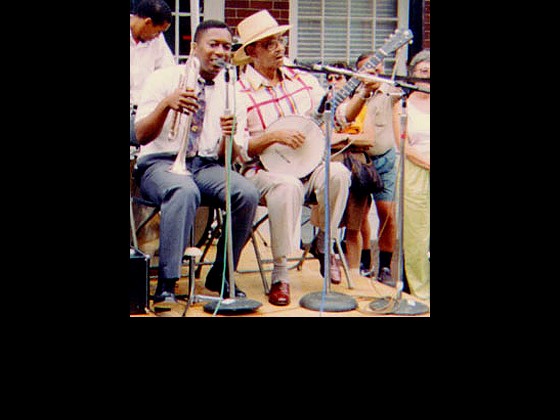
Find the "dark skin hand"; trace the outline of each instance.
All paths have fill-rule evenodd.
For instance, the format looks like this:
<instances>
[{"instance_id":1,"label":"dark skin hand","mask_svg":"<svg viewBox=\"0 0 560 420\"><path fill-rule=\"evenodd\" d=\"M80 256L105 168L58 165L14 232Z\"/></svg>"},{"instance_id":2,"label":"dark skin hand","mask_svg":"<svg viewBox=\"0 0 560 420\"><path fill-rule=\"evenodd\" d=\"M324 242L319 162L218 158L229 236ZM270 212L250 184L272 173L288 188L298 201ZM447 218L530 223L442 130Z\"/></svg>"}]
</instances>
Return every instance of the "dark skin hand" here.
<instances>
[{"instance_id":1,"label":"dark skin hand","mask_svg":"<svg viewBox=\"0 0 560 420\"><path fill-rule=\"evenodd\" d=\"M192 88L183 89L177 88L168 98L168 107L175 111L194 114L198 110L199 106L197 99L197 95Z\"/></svg>"},{"instance_id":2,"label":"dark skin hand","mask_svg":"<svg viewBox=\"0 0 560 420\"><path fill-rule=\"evenodd\" d=\"M305 141L305 137L303 133L296 130L287 129L283 130L278 130L265 133L257 138L252 139L249 145L249 155L253 156L259 155L268 147L275 143L279 143L295 149L302 146Z\"/></svg>"},{"instance_id":3,"label":"dark skin hand","mask_svg":"<svg viewBox=\"0 0 560 420\"><path fill-rule=\"evenodd\" d=\"M230 115L224 115L220 117L220 124L222 131L222 138L218 146L218 157L223 160L225 156L225 146L227 142L232 136L236 134L237 128L236 124L234 128L234 115L232 114ZM233 140L232 145L232 155L231 160L234 161L239 155L239 147Z\"/></svg>"}]
</instances>

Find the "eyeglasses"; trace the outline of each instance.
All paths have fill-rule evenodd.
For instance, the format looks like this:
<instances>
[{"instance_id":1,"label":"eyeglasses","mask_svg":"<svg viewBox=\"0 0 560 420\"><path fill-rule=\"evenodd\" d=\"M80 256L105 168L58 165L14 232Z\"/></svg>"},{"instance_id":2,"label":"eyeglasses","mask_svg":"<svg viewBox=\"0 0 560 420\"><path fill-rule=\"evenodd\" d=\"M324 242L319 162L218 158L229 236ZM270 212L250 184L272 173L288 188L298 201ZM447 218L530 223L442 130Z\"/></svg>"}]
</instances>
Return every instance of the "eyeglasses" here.
<instances>
[{"instance_id":1,"label":"eyeglasses","mask_svg":"<svg viewBox=\"0 0 560 420\"><path fill-rule=\"evenodd\" d=\"M329 74L327 77L327 82L336 81L334 80L339 81L345 78L344 77L343 75L334 74Z\"/></svg>"},{"instance_id":2,"label":"eyeglasses","mask_svg":"<svg viewBox=\"0 0 560 420\"><path fill-rule=\"evenodd\" d=\"M271 39L265 42L260 43L256 43L262 46L262 48L266 49L267 51L272 52L278 48L279 46L286 47L288 43L288 38L284 36L284 37L279 38Z\"/></svg>"}]
</instances>

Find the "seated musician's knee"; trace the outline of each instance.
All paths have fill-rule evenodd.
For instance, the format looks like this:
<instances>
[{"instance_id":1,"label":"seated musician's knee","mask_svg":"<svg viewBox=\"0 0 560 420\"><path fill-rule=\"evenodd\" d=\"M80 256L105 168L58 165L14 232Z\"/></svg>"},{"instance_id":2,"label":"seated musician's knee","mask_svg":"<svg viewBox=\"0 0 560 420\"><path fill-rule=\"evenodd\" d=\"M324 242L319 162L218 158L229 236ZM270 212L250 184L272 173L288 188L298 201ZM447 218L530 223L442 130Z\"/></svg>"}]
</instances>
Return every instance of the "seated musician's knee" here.
<instances>
[{"instance_id":1,"label":"seated musician's knee","mask_svg":"<svg viewBox=\"0 0 560 420\"><path fill-rule=\"evenodd\" d=\"M175 206L184 206L186 207L191 206L195 208L195 209L199 207L201 202L201 195L199 190L191 188L187 186L180 185L169 189L165 192L164 197L164 202L171 203Z\"/></svg>"},{"instance_id":2,"label":"seated musician's knee","mask_svg":"<svg viewBox=\"0 0 560 420\"><path fill-rule=\"evenodd\" d=\"M351 173L349 169L340 162L332 162L330 166L330 175L331 181L335 181L347 183L349 187L351 180Z\"/></svg>"}]
</instances>

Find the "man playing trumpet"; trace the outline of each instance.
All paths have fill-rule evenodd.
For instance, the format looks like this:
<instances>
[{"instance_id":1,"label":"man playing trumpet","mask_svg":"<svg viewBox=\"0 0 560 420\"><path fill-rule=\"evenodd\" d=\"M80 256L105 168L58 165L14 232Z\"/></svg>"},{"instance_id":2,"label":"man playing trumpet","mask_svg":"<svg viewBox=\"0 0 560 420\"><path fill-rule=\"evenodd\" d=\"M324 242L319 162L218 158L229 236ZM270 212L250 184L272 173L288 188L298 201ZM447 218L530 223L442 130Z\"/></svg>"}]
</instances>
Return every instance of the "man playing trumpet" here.
<instances>
[{"instance_id":1,"label":"man playing trumpet","mask_svg":"<svg viewBox=\"0 0 560 420\"><path fill-rule=\"evenodd\" d=\"M234 134L233 158L244 153L246 146L241 135L236 133L233 115L225 110L235 108L227 102L232 95L225 90L232 88L225 81L223 66L231 59L232 33L226 24L220 21L210 20L201 23L196 29L189 59L196 59L200 63L198 76L188 82L187 90L180 84L186 65L178 65L155 71L145 83L136 115L136 136L141 146L135 173L143 197L161 206L160 238L158 280L154 301L155 308L165 308L175 303L175 285L181 274L182 258L185 250L190 244L190 237L197 209L202 204L225 208L226 200L226 175L223 158L225 140ZM233 265L235 270L242 250L250 235L259 195L252 183L236 172L232 172L230 177ZM223 295L230 296L228 270L224 270L224 254L226 235L222 235L218 243L216 259L206 278L206 288L220 293L222 282L222 273L226 273ZM245 297L245 293L236 287L235 297ZM177 120L186 122L176 126ZM177 131L170 136L172 129ZM184 149L186 154L179 153Z\"/></svg>"}]
</instances>

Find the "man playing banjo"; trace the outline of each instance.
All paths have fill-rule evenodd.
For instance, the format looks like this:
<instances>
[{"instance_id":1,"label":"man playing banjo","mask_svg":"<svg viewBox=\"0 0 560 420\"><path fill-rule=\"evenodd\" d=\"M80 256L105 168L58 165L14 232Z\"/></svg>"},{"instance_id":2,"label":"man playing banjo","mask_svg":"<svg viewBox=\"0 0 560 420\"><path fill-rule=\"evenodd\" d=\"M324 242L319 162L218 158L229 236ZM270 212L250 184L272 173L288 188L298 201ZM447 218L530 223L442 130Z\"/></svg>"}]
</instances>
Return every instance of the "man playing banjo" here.
<instances>
[{"instance_id":1,"label":"man playing banjo","mask_svg":"<svg viewBox=\"0 0 560 420\"><path fill-rule=\"evenodd\" d=\"M319 234L313 243L311 252L320 260L321 273L324 277L325 166L322 160L325 150L324 135L313 118L326 92L312 74L287 67L285 55L286 45L283 35L292 25L281 25L264 9L240 21L237 28L241 45L234 55L233 64L247 66L238 79L239 94L247 104L247 120L239 122L239 130L244 129L248 139L248 154L251 161L243 168L243 174L256 185L260 193L260 204L268 207L272 253L274 264L269 302L274 305L282 306L290 303L289 277L286 257L299 248L301 235L301 219L303 202L316 202L318 212L321 216L318 221ZM347 202L351 180L351 173L341 162L330 163L329 198L330 237L334 241ZM330 279L335 284L341 283L341 274L330 243ZM264 154L275 149L274 163L287 165L284 172L278 167L271 168L265 164ZM314 139L317 146L309 146Z\"/></svg>"}]
</instances>

